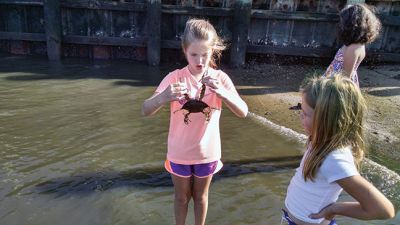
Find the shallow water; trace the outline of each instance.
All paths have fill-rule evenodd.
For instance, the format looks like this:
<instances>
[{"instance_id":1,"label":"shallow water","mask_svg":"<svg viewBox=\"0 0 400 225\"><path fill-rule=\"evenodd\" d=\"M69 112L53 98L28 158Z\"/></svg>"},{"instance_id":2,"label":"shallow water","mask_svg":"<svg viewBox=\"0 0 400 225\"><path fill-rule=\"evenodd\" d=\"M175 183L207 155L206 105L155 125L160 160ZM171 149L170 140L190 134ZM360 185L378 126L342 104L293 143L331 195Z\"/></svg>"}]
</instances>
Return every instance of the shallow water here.
<instances>
[{"instance_id":1,"label":"shallow water","mask_svg":"<svg viewBox=\"0 0 400 225\"><path fill-rule=\"evenodd\" d=\"M50 63L45 59L2 56L0 60L0 174L0 224L173 224L173 191L170 177L161 166L165 158L168 123L168 109L163 109L156 116L144 118L139 115L142 101L150 96L156 86L171 67L155 68L129 62L95 62L78 59L65 60L61 63ZM221 120L224 169L214 179L210 193L208 224L280 224L280 210L290 178L299 162L303 145L293 134L264 123L254 116L244 119L237 118L225 108ZM400 224L400 217L390 221L363 223L359 221L339 218L340 224ZM193 224L193 214L191 210L188 216L188 224ZM391 195L397 194L383 184ZM344 194L341 198L349 198Z\"/></svg>"}]
</instances>

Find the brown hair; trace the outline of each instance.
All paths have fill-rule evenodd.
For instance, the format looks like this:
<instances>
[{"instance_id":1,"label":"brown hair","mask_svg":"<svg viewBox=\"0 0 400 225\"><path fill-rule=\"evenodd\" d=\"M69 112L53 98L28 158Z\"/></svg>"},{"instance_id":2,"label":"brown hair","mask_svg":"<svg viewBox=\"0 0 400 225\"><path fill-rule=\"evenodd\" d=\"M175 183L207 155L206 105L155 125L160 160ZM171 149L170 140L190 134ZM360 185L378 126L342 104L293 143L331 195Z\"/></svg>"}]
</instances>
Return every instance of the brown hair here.
<instances>
[{"instance_id":1,"label":"brown hair","mask_svg":"<svg viewBox=\"0 0 400 225\"><path fill-rule=\"evenodd\" d=\"M356 5L351 5L341 10L339 14L340 20L338 26L338 38L340 42L347 46L354 43L359 43L363 44L372 43L379 35L381 28L381 22L374 13L374 10L369 6L365 4L354 4Z\"/></svg>"},{"instance_id":2,"label":"brown hair","mask_svg":"<svg viewBox=\"0 0 400 225\"><path fill-rule=\"evenodd\" d=\"M317 171L328 154L337 149L350 146L355 160L356 166L359 167L361 161L364 156L363 128L364 116L366 112L366 104L362 94L358 87L349 79L340 74L336 74L332 77L328 78L323 77L311 79L304 88L302 92L308 105L314 109L313 123L308 143L310 148L304 161L303 172L304 180L314 180Z\"/></svg>"},{"instance_id":3,"label":"brown hair","mask_svg":"<svg viewBox=\"0 0 400 225\"><path fill-rule=\"evenodd\" d=\"M222 39L218 35L213 25L206 20L200 19L191 19L186 22L186 25L182 39L182 47L184 52L188 46L193 42L197 40L207 41L212 49L212 55L210 63L210 67L217 68L217 63L215 62L220 61L221 53L226 47Z\"/></svg>"}]
</instances>

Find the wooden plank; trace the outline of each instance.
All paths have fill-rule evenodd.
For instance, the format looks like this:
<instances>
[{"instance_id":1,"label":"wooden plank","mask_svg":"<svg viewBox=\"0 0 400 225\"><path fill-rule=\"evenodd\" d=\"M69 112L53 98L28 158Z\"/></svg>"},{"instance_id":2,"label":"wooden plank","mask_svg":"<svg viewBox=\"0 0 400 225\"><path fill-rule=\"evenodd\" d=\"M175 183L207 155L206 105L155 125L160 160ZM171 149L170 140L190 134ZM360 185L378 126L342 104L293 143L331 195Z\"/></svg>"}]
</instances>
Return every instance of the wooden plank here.
<instances>
[{"instance_id":1,"label":"wooden plank","mask_svg":"<svg viewBox=\"0 0 400 225\"><path fill-rule=\"evenodd\" d=\"M93 9L111 10L120 11L128 11L145 12L146 10L146 4L142 3L124 2L117 2L113 1L111 2L99 1L77 0L62 0L61 2L61 6L67 8L72 8Z\"/></svg>"},{"instance_id":2,"label":"wooden plank","mask_svg":"<svg viewBox=\"0 0 400 225\"><path fill-rule=\"evenodd\" d=\"M68 18L67 22L68 22L67 34L70 35L79 35L83 36L87 35L88 26L86 10L82 9L66 9L67 11ZM74 19L76 18L81 18L79 19Z\"/></svg>"},{"instance_id":3,"label":"wooden plank","mask_svg":"<svg viewBox=\"0 0 400 225\"><path fill-rule=\"evenodd\" d=\"M285 55L298 56L320 57L332 57L332 56L335 52L333 48L308 48L289 46L291 47L275 46L251 45L250 45L246 48L248 53L269 54Z\"/></svg>"},{"instance_id":4,"label":"wooden plank","mask_svg":"<svg viewBox=\"0 0 400 225\"><path fill-rule=\"evenodd\" d=\"M250 22L251 12L251 8L252 0L236 0L234 10L234 25L232 37L232 43L230 51L230 66L236 67L244 65L245 61L247 43L249 26Z\"/></svg>"},{"instance_id":5,"label":"wooden plank","mask_svg":"<svg viewBox=\"0 0 400 225\"><path fill-rule=\"evenodd\" d=\"M177 40L162 40L161 42L161 46L162 48L173 49L180 49L181 47L181 41Z\"/></svg>"},{"instance_id":6,"label":"wooden plank","mask_svg":"<svg viewBox=\"0 0 400 225\"><path fill-rule=\"evenodd\" d=\"M115 11L111 14L113 15L113 21L112 19L113 26L112 24L113 30L113 35L111 36L117 37L128 38L132 38L132 35L130 31L130 12L119 11Z\"/></svg>"},{"instance_id":7,"label":"wooden plank","mask_svg":"<svg viewBox=\"0 0 400 225\"><path fill-rule=\"evenodd\" d=\"M346 3L348 5L353 5L359 3L365 3L365 0L347 0Z\"/></svg>"},{"instance_id":8,"label":"wooden plank","mask_svg":"<svg viewBox=\"0 0 400 225\"><path fill-rule=\"evenodd\" d=\"M124 46L145 47L146 45L146 39L144 38L131 38L109 37L93 37L74 35L68 35L63 37L63 43L75 44L96 45L105 45Z\"/></svg>"},{"instance_id":9,"label":"wooden plank","mask_svg":"<svg viewBox=\"0 0 400 225\"><path fill-rule=\"evenodd\" d=\"M61 10L59 0L44 0L44 16L46 33L47 51L48 59L57 61L61 59Z\"/></svg>"},{"instance_id":10,"label":"wooden plank","mask_svg":"<svg viewBox=\"0 0 400 225\"><path fill-rule=\"evenodd\" d=\"M0 3L0 4L13 5L11 4L18 5L31 5L42 6L43 4L43 0L1 0Z\"/></svg>"},{"instance_id":11,"label":"wooden plank","mask_svg":"<svg viewBox=\"0 0 400 225\"><path fill-rule=\"evenodd\" d=\"M7 30L6 25L6 13L7 7L3 5L0 5L0 31L5 31Z\"/></svg>"},{"instance_id":12,"label":"wooden plank","mask_svg":"<svg viewBox=\"0 0 400 225\"><path fill-rule=\"evenodd\" d=\"M154 66L159 65L160 61L161 43L161 0L149 0L147 4L147 58L148 64Z\"/></svg>"},{"instance_id":13,"label":"wooden plank","mask_svg":"<svg viewBox=\"0 0 400 225\"><path fill-rule=\"evenodd\" d=\"M312 35L315 28L315 24L314 22L302 21L294 21L294 25L292 35L291 33L291 38L289 41L289 45L297 46L299 47L303 47L305 46L313 40L313 35Z\"/></svg>"},{"instance_id":14,"label":"wooden plank","mask_svg":"<svg viewBox=\"0 0 400 225\"><path fill-rule=\"evenodd\" d=\"M213 16L224 17L228 17L233 15L233 9L229 8L224 8L204 7L200 7L196 6L192 7L185 6L171 5L162 5L162 13L169 14L174 14L198 16Z\"/></svg>"},{"instance_id":15,"label":"wooden plank","mask_svg":"<svg viewBox=\"0 0 400 225\"><path fill-rule=\"evenodd\" d=\"M394 26L400 26L400 20L399 16L385 15L378 15L378 16L380 19L383 25Z\"/></svg>"},{"instance_id":16,"label":"wooden plank","mask_svg":"<svg viewBox=\"0 0 400 225\"><path fill-rule=\"evenodd\" d=\"M24 13L23 6L17 5L9 5L5 8L6 16L5 14L6 20L5 19L6 27L6 31L13 32L26 32L24 29L25 25L24 24L25 22L24 17Z\"/></svg>"},{"instance_id":17,"label":"wooden plank","mask_svg":"<svg viewBox=\"0 0 400 225\"><path fill-rule=\"evenodd\" d=\"M0 39L3 40L16 40L35 41L45 41L46 39L46 38L45 34L39 33L31 33L13 32L0 32Z\"/></svg>"},{"instance_id":18,"label":"wooden plank","mask_svg":"<svg viewBox=\"0 0 400 225\"><path fill-rule=\"evenodd\" d=\"M35 7L29 7L27 11L27 22L28 27L27 31L30 33L45 33L45 29L44 24L42 21L44 21L44 16L43 7L33 6Z\"/></svg>"},{"instance_id":19,"label":"wooden plank","mask_svg":"<svg viewBox=\"0 0 400 225\"><path fill-rule=\"evenodd\" d=\"M323 13L305 12L297 11L299 12L290 12L276 11L256 10L252 10L251 13L251 17L253 18L257 18L283 20L295 20L316 21L338 22L339 18L337 14L330 14L332 13L327 14Z\"/></svg>"}]
</instances>

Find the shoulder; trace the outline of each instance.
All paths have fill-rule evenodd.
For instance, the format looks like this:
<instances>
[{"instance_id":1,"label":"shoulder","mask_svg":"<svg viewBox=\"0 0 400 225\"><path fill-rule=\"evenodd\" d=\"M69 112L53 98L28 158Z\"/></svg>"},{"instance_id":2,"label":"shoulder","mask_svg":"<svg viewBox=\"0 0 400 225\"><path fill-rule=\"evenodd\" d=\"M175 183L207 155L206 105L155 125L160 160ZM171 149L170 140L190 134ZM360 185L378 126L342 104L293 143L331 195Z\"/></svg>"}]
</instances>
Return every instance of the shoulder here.
<instances>
[{"instance_id":1,"label":"shoulder","mask_svg":"<svg viewBox=\"0 0 400 225\"><path fill-rule=\"evenodd\" d=\"M187 76L188 75L188 71L187 67L184 67L180 69L177 69L168 73L164 78L164 80L176 81L179 80L178 78Z\"/></svg>"},{"instance_id":2,"label":"shoulder","mask_svg":"<svg viewBox=\"0 0 400 225\"><path fill-rule=\"evenodd\" d=\"M349 54L353 53L354 54L363 54L361 53L365 52L365 45L363 44L357 43L353 43L355 44L351 44L347 46L346 47L344 52Z\"/></svg>"},{"instance_id":3,"label":"shoulder","mask_svg":"<svg viewBox=\"0 0 400 225\"><path fill-rule=\"evenodd\" d=\"M216 78L225 79L230 77L223 71L219 69L209 68L209 71L212 75L213 76Z\"/></svg>"},{"instance_id":4,"label":"shoulder","mask_svg":"<svg viewBox=\"0 0 400 225\"><path fill-rule=\"evenodd\" d=\"M337 149L328 154L324 162L331 163L338 163L341 161L345 161L350 163L354 163L354 159L352 154L351 147L349 146L345 146L347 147L339 148Z\"/></svg>"},{"instance_id":5,"label":"shoulder","mask_svg":"<svg viewBox=\"0 0 400 225\"><path fill-rule=\"evenodd\" d=\"M350 176L357 175L358 171L355 165L350 145L346 147L340 148L333 151L327 155L320 168L321 172L328 180L330 182Z\"/></svg>"}]
</instances>

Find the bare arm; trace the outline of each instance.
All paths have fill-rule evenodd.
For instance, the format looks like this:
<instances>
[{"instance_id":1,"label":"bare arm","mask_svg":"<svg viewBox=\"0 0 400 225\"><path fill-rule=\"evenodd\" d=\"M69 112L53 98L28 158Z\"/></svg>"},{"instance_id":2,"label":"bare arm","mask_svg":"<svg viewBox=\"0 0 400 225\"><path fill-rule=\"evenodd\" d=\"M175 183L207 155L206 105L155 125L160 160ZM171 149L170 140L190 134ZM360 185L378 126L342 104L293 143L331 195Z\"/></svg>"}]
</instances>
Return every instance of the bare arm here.
<instances>
[{"instance_id":1,"label":"bare arm","mask_svg":"<svg viewBox=\"0 0 400 225\"><path fill-rule=\"evenodd\" d=\"M142 106L141 112L143 116L145 116L154 115L158 110L162 108L162 107L166 102L166 101L161 93L156 93L148 99L145 100Z\"/></svg>"},{"instance_id":2,"label":"bare arm","mask_svg":"<svg viewBox=\"0 0 400 225\"><path fill-rule=\"evenodd\" d=\"M337 202L332 204L328 206L322 210L317 214L313 214L309 216L312 218L325 218L331 220L335 215L339 215L365 220L382 219L386 219L393 218L395 214L395 211L392 203L377 189L370 183L359 175L346 178L337 181L338 184L349 194L357 201L355 202Z\"/></svg>"},{"instance_id":3,"label":"bare arm","mask_svg":"<svg viewBox=\"0 0 400 225\"><path fill-rule=\"evenodd\" d=\"M344 56L343 54L344 59L343 66L343 70L346 76L350 78L353 71L357 62L363 60L365 56L365 50L363 45L359 44L351 44L353 45L349 45L344 52Z\"/></svg>"},{"instance_id":4,"label":"bare arm","mask_svg":"<svg viewBox=\"0 0 400 225\"><path fill-rule=\"evenodd\" d=\"M246 103L241 99L239 95L228 95L228 97L222 97L222 98L224 102L231 111L237 116L243 118L247 116L248 112L248 107Z\"/></svg>"},{"instance_id":5,"label":"bare arm","mask_svg":"<svg viewBox=\"0 0 400 225\"><path fill-rule=\"evenodd\" d=\"M160 93L156 93L151 97L150 98L145 100L142 106L141 112L143 116L148 116L153 115L165 104L172 101L176 101L180 99L181 98L183 94L187 92L186 84L177 82L179 83L172 84L167 87L164 91Z\"/></svg>"}]
</instances>

